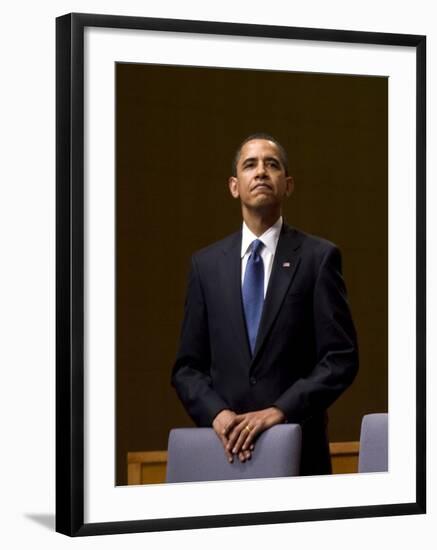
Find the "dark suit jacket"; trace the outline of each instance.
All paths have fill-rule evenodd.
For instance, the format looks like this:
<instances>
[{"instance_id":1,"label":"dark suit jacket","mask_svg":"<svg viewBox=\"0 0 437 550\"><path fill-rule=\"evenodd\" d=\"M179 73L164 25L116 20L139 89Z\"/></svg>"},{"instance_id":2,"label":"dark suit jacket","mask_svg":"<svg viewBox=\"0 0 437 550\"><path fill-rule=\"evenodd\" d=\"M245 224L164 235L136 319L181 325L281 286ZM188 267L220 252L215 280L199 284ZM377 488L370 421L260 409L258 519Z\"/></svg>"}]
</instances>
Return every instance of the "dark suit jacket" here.
<instances>
[{"instance_id":1,"label":"dark suit jacket","mask_svg":"<svg viewBox=\"0 0 437 550\"><path fill-rule=\"evenodd\" d=\"M301 474L322 474L331 472L326 426L327 420L326 410L352 382L358 370L358 353L357 342L341 271L341 256L338 248L329 241L309 235L288 226L284 222L279 239L265 300L253 357L248 342L241 296L241 230L193 255L179 349L172 374L172 382L187 411L198 426L211 426L214 417L225 407L240 413L276 406L284 412L289 423L301 423L303 432Z\"/></svg>"}]
</instances>

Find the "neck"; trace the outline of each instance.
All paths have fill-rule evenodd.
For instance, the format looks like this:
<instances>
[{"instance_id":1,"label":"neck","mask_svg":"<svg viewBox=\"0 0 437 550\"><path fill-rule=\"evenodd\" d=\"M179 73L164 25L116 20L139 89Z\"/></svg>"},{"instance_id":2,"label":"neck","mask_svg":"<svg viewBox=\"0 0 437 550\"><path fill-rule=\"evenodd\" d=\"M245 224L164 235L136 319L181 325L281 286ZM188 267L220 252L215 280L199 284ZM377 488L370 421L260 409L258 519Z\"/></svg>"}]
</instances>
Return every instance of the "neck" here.
<instances>
[{"instance_id":1,"label":"neck","mask_svg":"<svg viewBox=\"0 0 437 550\"><path fill-rule=\"evenodd\" d=\"M264 212L257 210L249 210L243 207L242 212L243 217L244 221L249 229L253 233L258 237L260 236L276 222L281 215L281 211L274 211Z\"/></svg>"}]
</instances>

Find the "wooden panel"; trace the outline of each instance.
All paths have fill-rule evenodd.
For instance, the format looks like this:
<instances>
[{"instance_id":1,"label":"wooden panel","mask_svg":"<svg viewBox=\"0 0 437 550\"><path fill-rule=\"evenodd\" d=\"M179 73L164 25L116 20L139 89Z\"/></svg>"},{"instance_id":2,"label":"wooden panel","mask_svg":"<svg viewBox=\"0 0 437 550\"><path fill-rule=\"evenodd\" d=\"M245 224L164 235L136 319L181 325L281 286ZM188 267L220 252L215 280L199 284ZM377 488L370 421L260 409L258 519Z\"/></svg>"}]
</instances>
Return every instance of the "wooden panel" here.
<instances>
[{"instance_id":1,"label":"wooden panel","mask_svg":"<svg viewBox=\"0 0 437 550\"><path fill-rule=\"evenodd\" d=\"M149 484L164 483L166 475L167 451L151 451L147 452L128 452L128 485Z\"/></svg>"},{"instance_id":2,"label":"wooden panel","mask_svg":"<svg viewBox=\"0 0 437 550\"><path fill-rule=\"evenodd\" d=\"M359 442L339 442L330 444L330 450L333 474L357 473L358 469Z\"/></svg>"},{"instance_id":3,"label":"wooden panel","mask_svg":"<svg viewBox=\"0 0 437 550\"><path fill-rule=\"evenodd\" d=\"M135 463L129 464L128 462L128 484L131 485L138 485L142 483L141 480L141 464L139 463Z\"/></svg>"},{"instance_id":4,"label":"wooden panel","mask_svg":"<svg viewBox=\"0 0 437 550\"><path fill-rule=\"evenodd\" d=\"M167 451L150 451L146 452L128 452L128 485L149 484L164 483L166 475ZM335 442L330 444L330 450L333 470L333 474L357 473L358 469L358 464L359 442Z\"/></svg>"},{"instance_id":5,"label":"wooden panel","mask_svg":"<svg viewBox=\"0 0 437 550\"><path fill-rule=\"evenodd\" d=\"M128 464L139 464L146 463L163 462L167 462L167 451L149 451L145 452L141 451L142 452L129 452L127 456L128 456Z\"/></svg>"},{"instance_id":6,"label":"wooden panel","mask_svg":"<svg viewBox=\"0 0 437 550\"><path fill-rule=\"evenodd\" d=\"M141 483L143 484L164 483L166 476L166 462L160 463L154 462L156 463L143 464L141 468Z\"/></svg>"}]
</instances>

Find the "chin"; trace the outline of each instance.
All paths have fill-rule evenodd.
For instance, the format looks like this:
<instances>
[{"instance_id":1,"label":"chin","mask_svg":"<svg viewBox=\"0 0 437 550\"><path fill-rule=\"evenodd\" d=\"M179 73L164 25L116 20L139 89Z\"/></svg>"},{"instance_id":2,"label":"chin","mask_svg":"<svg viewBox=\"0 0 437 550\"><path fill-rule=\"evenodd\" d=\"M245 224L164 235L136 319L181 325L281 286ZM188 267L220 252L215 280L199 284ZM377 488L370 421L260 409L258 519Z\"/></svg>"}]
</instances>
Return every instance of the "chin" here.
<instances>
[{"instance_id":1,"label":"chin","mask_svg":"<svg viewBox=\"0 0 437 550\"><path fill-rule=\"evenodd\" d=\"M268 200L257 200L259 201L254 201L248 208L254 211L265 212L267 212L272 211L277 209L278 205L276 201Z\"/></svg>"},{"instance_id":2,"label":"chin","mask_svg":"<svg viewBox=\"0 0 437 550\"><path fill-rule=\"evenodd\" d=\"M270 195L265 194L267 195L261 195L256 198L257 199L253 201L254 206L275 206L277 205L277 201Z\"/></svg>"}]
</instances>

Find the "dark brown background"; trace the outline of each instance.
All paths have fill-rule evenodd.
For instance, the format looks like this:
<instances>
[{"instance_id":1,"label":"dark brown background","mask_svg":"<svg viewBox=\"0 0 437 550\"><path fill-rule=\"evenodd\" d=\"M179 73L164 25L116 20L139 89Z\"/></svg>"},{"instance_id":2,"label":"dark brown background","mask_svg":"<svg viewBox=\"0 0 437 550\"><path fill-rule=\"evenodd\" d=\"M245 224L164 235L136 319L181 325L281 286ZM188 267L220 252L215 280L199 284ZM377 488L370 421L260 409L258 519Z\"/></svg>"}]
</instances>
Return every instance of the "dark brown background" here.
<instances>
[{"instance_id":1,"label":"dark brown background","mask_svg":"<svg viewBox=\"0 0 437 550\"><path fill-rule=\"evenodd\" d=\"M127 451L165 450L170 428L192 425L169 382L180 330L189 262L192 252L241 228L240 204L232 199L226 186L232 158L239 143L250 133L264 131L272 134L286 147L297 188L283 210L287 223L335 242L343 252L343 270L359 338L361 370L354 384L330 409L330 441L358 441L361 418L364 413L387 411L388 377L388 219L387 150L388 83L386 78L245 70L125 64L116 64L116 308L116 484L127 483L126 458Z\"/></svg>"}]
</instances>

